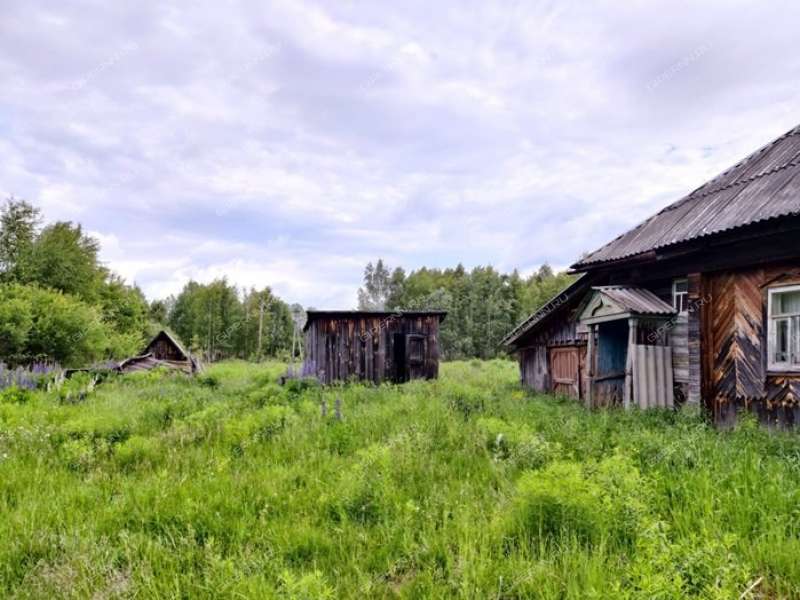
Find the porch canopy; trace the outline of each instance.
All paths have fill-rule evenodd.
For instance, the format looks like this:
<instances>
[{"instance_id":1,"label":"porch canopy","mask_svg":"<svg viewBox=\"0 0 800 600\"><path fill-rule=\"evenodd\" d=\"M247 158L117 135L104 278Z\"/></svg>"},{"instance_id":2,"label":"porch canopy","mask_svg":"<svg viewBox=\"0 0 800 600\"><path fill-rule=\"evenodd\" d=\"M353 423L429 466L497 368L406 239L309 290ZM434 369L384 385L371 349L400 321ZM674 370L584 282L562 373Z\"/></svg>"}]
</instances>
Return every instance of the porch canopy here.
<instances>
[{"instance_id":1,"label":"porch canopy","mask_svg":"<svg viewBox=\"0 0 800 600\"><path fill-rule=\"evenodd\" d=\"M588 377L586 400L588 406L607 406L621 403L627 408L635 404L642 408L657 407L671 407L673 403L673 381L671 348L669 342L669 332L676 313L673 307L647 289L622 286L594 287L580 313L579 322L589 330L587 351Z\"/></svg>"}]
</instances>

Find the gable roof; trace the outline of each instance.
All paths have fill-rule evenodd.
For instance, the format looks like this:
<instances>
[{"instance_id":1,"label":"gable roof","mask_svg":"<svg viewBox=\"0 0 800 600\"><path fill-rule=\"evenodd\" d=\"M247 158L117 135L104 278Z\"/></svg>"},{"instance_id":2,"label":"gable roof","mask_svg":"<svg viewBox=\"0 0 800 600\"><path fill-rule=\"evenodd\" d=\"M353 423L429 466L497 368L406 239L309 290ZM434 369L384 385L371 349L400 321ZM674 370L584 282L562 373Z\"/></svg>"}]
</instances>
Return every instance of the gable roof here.
<instances>
[{"instance_id":1,"label":"gable roof","mask_svg":"<svg viewBox=\"0 0 800 600\"><path fill-rule=\"evenodd\" d=\"M592 288L594 293L588 300L586 306L591 305L591 301L599 295L618 308L620 312L644 316L672 316L676 314L675 309L651 291L643 288L627 286L601 286Z\"/></svg>"},{"instance_id":2,"label":"gable roof","mask_svg":"<svg viewBox=\"0 0 800 600\"><path fill-rule=\"evenodd\" d=\"M741 227L781 217L800 215L800 127L797 127L746 158L715 178L576 263L572 269L585 270L605 263L626 259L661 248L732 230Z\"/></svg>"},{"instance_id":3,"label":"gable roof","mask_svg":"<svg viewBox=\"0 0 800 600\"><path fill-rule=\"evenodd\" d=\"M185 360L190 360L190 354L175 337L165 330L160 330L147 345L141 355L146 355L150 353L151 347L157 342L159 338L163 337L177 349L183 356Z\"/></svg>"}]
</instances>

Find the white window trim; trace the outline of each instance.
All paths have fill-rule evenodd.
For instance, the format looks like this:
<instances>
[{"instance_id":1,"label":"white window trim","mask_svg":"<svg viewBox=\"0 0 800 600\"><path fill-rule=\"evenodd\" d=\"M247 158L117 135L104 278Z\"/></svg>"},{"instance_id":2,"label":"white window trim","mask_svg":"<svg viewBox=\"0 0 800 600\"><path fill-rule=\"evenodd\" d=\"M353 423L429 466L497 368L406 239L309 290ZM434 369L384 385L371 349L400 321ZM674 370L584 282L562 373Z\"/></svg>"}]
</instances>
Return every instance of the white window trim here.
<instances>
[{"instance_id":1,"label":"white window trim","mask_svg":"<svg viewBox=\"0 0 800 600\"><path fill-rule=\"evenodd\" d=\"M768 372L800 372L800 365L794 365L789 362L778 362L774 361L774 353L776 341L775 319L781 319L786 317L773 317L773 296L780 294L800 291L800 285L792 285L769 288L768 293L767 328L768 334L767 338L768 368ZM791 315L789 317L788 316L791 324Z\"/></svg>"},{"instance_id":2,"label":"white window trim","mask_svg":"<svg viewBox=\"0 0 800 600\"><path fill-rule=\"evenodd\" d=\"M688 278L678 278L673 280L672 285L672 303L673 307L677 310L676 301L677 295L680 294L685 299L682 303L684 310L678 311L680 315L688 314ZM686 282L687 286L687 292L677 292L676 288L679 282Z\"/></svg>"}]
</instances>

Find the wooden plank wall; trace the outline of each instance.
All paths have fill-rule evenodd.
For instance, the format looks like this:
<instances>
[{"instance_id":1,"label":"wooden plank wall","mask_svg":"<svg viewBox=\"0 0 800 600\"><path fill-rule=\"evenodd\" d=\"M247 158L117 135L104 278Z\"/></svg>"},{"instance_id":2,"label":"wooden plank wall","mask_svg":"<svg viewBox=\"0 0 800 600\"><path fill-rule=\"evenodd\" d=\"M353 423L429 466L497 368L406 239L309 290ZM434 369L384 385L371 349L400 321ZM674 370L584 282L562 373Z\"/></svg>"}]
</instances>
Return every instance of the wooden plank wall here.
<instances>
[{"instance_id":1,"label":"wooden plank wall","mask_svg":"<svg viewBox=\"0 0 800 600\"><path fill-rule=\"evenodd\" d=\"M702 286L708 302L702 308L702 354L703 394L707 406L718 424L727 425L734 423L738 410L753 410L763 422L778 426L794 426L799 424L797 407L800 396L800 377L792 374L772 374L767 372L767 290L774 285L790 285L800 283L800 270L794 265L780 265L764 268L755 268L703 275Z\"/></svg>"},{"instance_id":2,"label":"wooden plank wall","mask_svg":"<svg viewBox=\"0 0 800 600\"><path fill-rule=\"evenodd\" d=\"M519 357L521 382L523 386L533 391L542 392L546 392L550 391L550 382L547 349L546 345L542 344L523 349L519 353Z\"/></svg>"},{"instance_id":3,"label":"wooden plank wall","mask_svg":"<svg viewBox=\"0 0 800 600\"><path fill-rule=\"evenodd\" d=\"M440 317L435 315L395 317L360 315L344 318L319 318L309 324L306 334L303 374L317 378L324 384L351 379L379 383L389 380L396 381L406 365L396 365L394 361L394 334L424 336L422 364L413 366L412 375L430 379L438 377L439 361L439 349L438 338Z\"/></svg>"},{"instance_id":4,"label":"wooden plank wall","mask_svg":"<svg viewBox=\"0 0 800 600\"><path fill-rule=\"evenodd\" d=\"M557 347L576 346L580 348L580 361L584 360L586 350L587 334L579 331L574 308L570 309L563 309L561 314L556 316L550 325L530 340L529 345L518 352L521 380L523 386L533 391L547 393L553 391L552 378L549 363L548 350Z\"/></svg>"},{"instance_id":5,"label":"wooden plank wall","mask_svg":"<svg viewBox=\"0 0 800 600\"><path fill-rule=\"evenodd\" d=\"M690 311L688 317L688 327L687 332L689 371L687 402L691 404L700 404L702 397L702 322L706 300L703 294L703 280L701 274L694 273L688 275L688 298L690 305Z\"/></svg>"}]
</instances>

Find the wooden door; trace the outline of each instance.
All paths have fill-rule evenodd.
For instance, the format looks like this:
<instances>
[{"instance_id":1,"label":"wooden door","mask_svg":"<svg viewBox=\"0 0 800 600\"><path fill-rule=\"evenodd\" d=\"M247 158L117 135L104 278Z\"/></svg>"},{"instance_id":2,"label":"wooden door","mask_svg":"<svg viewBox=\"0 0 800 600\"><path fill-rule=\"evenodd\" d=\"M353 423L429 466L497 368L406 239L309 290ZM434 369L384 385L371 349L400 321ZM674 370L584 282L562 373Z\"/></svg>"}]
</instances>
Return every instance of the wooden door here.
<instances>
[{"instance_id":1,"label":"wooden door","mask_svg":"<svg viewBox=\"0 0 800 600\"><path fill-rule=\"evenodd\" d=\"M406 356L408 379L416 379L425 377L425 365L426 347L427 341L425 336L419 335L406 335Z\"/></svg>"},{"instance_id":2,"label":"wooden door","mask_svg":"<svg viewBox=\"0 0 800 600\"><path fill-rule=\"evenodd\" d=\"M577 399L581 397L581 389L580 346L567 346L565 347L556 347L548 349L551 380L551 391L557 394L568 396Z\"/></svg>"}]
</instances>

